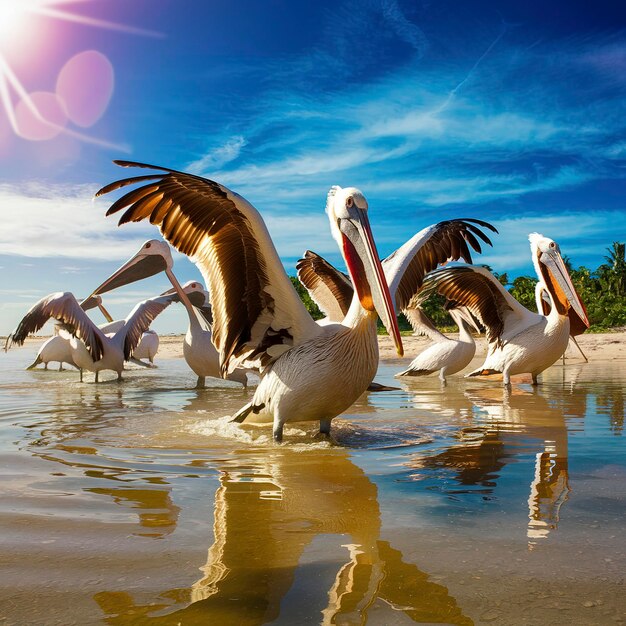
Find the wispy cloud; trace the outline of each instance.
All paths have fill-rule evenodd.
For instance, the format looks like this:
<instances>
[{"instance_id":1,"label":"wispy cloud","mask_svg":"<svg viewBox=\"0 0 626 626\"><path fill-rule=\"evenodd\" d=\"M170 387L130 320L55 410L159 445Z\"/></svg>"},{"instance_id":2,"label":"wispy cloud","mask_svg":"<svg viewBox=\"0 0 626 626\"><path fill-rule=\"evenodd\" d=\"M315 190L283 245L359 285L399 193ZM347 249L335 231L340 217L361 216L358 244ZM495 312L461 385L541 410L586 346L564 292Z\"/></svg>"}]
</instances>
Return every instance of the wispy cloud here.
<instances>
[{"instance_id":1,"label":"wispy cloud","mask_svg":"<svg viewBox=\"0 0 626 626\"><path fill-rule=\"evenodd\" d=\"M236 136L229 139L223 144L213 149L198 160L189 163L188 170L193 173L199 174L208 170L217 169L236 159L247 142L242 136Z\"/></svg>"},{"instance_id":2,"label":"wispy cloud","mask_svg":"<svg viewBox=\"0 0 626 626\"><path fill-rule=\"evenodd\" d=\"M0 205L3 209L3 227L0 231L0 254L33 257L59 257L108 260L125 258L146 240L156 233L144 225L118 232L114 220L105 220L106 202L92 202L93 193L98 185L60 185L48 186L32 183L24 186L0 184ZM75 266L66 266L64 271L76 271L80 269Z\"/></svg>"}]
</instances>

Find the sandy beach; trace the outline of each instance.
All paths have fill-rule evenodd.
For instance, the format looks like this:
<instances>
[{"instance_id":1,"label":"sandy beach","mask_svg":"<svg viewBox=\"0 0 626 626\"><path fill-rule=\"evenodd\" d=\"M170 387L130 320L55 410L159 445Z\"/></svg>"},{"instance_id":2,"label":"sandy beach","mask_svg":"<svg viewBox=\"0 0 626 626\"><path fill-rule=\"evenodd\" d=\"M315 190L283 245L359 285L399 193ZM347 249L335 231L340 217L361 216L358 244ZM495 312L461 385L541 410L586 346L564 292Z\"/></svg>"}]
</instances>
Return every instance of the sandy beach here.
<instances>
[{"instance_id":1,"label":"sandy beach","mask_svg":"<svg viewBox=\"0 0 626 626\"><path fill-rule=\"evenodd\" d=\"M577 338L578 343L590 361L613 360L626 360L626 329L621 328L605 333L586 333ZM407 363L428 346L430 341L427 337L408 335L402 337L405 356L401 358L397 356L394 346L389 336L379 336L380 360L387 362ZM160 341L157 359L183 358L183 335L160 335ZM566 360L582 360L581 355L571 341L565 355ZM476 338L477 348L476 357L486 354L486 341L484 337ZM48 338L43 336L34 336L26 339L25 346L36 345ZM0 337L3 344L6 337ZM455 334L448 335L454 339Z\"/></svg>"}]
</instances>

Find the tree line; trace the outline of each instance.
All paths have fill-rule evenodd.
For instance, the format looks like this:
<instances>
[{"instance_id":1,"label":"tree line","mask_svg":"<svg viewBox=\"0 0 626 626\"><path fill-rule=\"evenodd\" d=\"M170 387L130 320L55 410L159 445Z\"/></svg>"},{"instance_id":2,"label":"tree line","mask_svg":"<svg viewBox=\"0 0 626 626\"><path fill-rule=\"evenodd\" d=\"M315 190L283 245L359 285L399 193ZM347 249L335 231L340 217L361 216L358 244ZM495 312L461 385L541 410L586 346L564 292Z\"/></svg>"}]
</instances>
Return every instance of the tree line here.
<instances>
[{"instance_id":1,"label":"tree line","mask_svg":"<svg viewBox=\"0 0 626 626\"><path fill-rule=\"evenodd\" d=\"M615 242L606 250L605 261L594 270L581 266L574 269L569 258L564 255L564 261L577 291L586 308L591 325L590 330L598 332L620 326L626 326L626 243ZM497 274L488 265L483 265L499 280L522 305L532 311L536 311L535 294L536 276L519 276L510 281L507 273ZM423 309L439 329L450 330L454 328L454 323L443 307L444 299L436 293L424 303ZM307 309L316 320L324 316L296 277L291 277L292 282ZM407 331L412 329L402 314L399 319L400 329Z\"/></svg>"}]
</instances>

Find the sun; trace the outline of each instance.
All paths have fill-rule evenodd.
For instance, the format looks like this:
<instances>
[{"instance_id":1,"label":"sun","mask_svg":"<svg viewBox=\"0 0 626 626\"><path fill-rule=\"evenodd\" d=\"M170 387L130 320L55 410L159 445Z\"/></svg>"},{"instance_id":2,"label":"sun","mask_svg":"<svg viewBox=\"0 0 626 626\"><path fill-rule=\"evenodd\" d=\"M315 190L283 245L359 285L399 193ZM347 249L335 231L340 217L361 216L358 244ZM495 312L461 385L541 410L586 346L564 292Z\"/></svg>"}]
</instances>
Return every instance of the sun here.
<instances>
[{"instance_id":1,"label":"sun","mask_svg":"<svg viewBox=\"0 0 626 626\"><path fill-rule=\"evenodd\" d=\"M45 18L79 24L84 26L101 28L138 35L145 35L153 37L162 37L160 33L105 20L94 18L61 7L72 4L87 5L93 0L0 0L0 109L3 109L15 134L21 136L13 100L15 94L37 122L54 130L68 134L87 142L110 146L107 142L99 141L61 126L44 116L36 103L9 64L6 55L12 47L24 40L33 18Z\"/></svg>"},{"instance_id":2,"label":"sun","mask_svg":"<svg viewBox=\"0 0 626 626\"><path fill-rule=\"evenodd\" d=\"M18 37L27 23L27 17L32 3L27 0L0 0L0 49L4 48L12 39Z\"/></svg>"}]
</instances>

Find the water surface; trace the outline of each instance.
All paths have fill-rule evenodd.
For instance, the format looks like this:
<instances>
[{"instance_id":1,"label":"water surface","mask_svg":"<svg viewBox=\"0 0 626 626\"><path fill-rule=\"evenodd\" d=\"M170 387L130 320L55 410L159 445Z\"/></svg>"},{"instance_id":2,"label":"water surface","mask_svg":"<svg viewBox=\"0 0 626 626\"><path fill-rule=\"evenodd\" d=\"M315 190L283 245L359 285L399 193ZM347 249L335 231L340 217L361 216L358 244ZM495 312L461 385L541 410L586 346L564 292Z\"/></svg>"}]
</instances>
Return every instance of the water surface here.
<instances>
[{"instance_id":1,"label":"water surface","mask_svg":"<svg viewBox=\"0 0 626 626\"><path fill-rule=\"evenodd\" d=\"M124 382L80 383L75 371L25 371L35 347L3 353L0 363L0 539L1 543L0 616L5 624L433 624L619 624L624 618L624 503L626 499L626 450L623 433L626 361L553 366L538 389L520 383L507 395L498 383L452 377L443 389L436 378L414 379L400 390L364 395L346 414L332 423L336 446L316 439L312 423L286 429L285 445L273 445L268 427L239 427L223 419L246 403L250 394L229 383L203 390L194 390L195 377L181 360L161 360L159 369L126 371ZM376 381L391 384L399 364L382 364Z\"/></svg>"}]
</instances>

